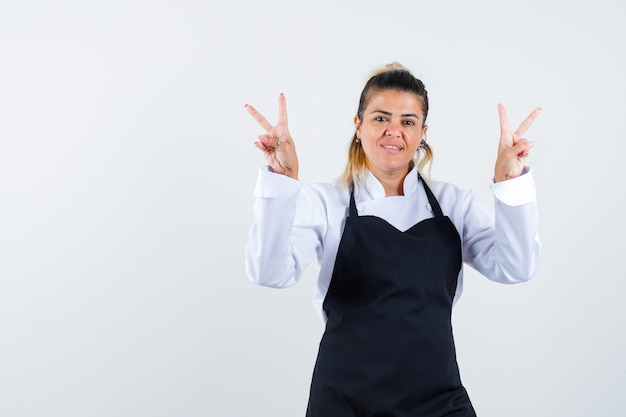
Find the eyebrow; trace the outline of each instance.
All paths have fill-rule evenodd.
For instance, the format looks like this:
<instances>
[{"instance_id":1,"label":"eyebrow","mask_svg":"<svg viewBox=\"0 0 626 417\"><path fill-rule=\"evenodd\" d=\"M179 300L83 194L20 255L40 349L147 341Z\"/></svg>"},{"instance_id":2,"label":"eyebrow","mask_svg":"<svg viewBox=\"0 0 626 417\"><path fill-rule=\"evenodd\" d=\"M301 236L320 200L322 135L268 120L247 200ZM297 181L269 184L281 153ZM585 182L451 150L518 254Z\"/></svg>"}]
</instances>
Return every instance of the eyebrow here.
<instances>
[{"instance_id":1,"label":"eyebrow","mask_svg":"<svg viewBox=\"0 0 626 417\"><path fill-rule=\"evenodd\" d=\"M390 116L392 115L392 113L387 111L381 110L374 110L370 113L381 113L385 115ZM415 117L415 118L419 119L419 116L411 113L412 114L401 114L401 117Z\"/></svg>"}]
</instances>

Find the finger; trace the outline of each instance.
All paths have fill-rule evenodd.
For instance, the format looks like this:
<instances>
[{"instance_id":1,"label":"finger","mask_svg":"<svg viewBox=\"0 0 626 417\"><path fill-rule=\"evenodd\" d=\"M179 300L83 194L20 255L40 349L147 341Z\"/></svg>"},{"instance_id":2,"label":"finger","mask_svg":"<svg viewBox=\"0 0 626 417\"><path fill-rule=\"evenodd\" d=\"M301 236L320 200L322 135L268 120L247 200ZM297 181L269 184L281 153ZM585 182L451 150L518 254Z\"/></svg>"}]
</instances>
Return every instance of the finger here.
<instances>
[{"instance_id":1,"label":"finger","mask_svg":"<svg viewBox=\"0 0 626 417\"><path fill-rule=\"evenodd\" d=\"M507 159L514 160L528 157L530 151L534 146L534 142L523 139L519 139L521 140L512 147L507 149L503 152L503 156Z\"/></svg>"},{"instance_id":2,"label":"finger","mask_svg":"<svg viewBox=\"0 0 626 417\"><path fill-rule=\"evenodd\" d=\"M280 124L287 125L287 116L286 101L285 97L283 93L282 92L279 96L279 104L278 123Z\"/></svg>"},{"instance_id":3,"label":"finger","mask_svg":"<svg viewBox=\"0 0 626 417\"><path fill-rule=\"evenodd\" d=\"M502 104L498 103L498 109L500 124L501 133L501 137L503 137L510 134L511 130L509 124L505 108Z\"/></svg>"},{"instance_id":4,"label":"finger","mask_svg":"<svg viewBox=\"0 0 626 417\"><path fill-rule=\"evenodd\" d=\"M259 135L258 137L258 141L268 148L271 147L269 135Z\"/></svg>"},{"instance_id":5,"label":"finger","mask_svg":"<svg viewBox=\"0 0 626 417\"><path fill-rule=\"evenodd\" d=\"M261 126L265 131L268 131L272 129L272 125L267 121L265 117L258 112L254 107L246 103L245 107L248 112Z\"/></svg>"},{"instance_id":6,"label":"finger","mask_svg":"<svg viewBox=\"0 0 626 417\"><path fill-rule=\"evenodd\" d=\"M517 141L515 145L512 149L516 150L518 152L526 151L532 149L535 143L534 141L530 141L524 138L522 138Z\"/></svg>"},{"instance_id":7,"label":"finger","mask_svg":"<svg viewBox=\"0 0 626 417\"><path fill-rule=\"evenodd\" d=\"M273 151L277 150L281 143L278 138L268 135L259 135L258 138L260 142L264 144L267 148L272 150Z\"/></svg>"},{"instance_id":8,"label":"finger","mask_svg":"<svg viewBox=\"0 0 626 417\"><path fill-rule=\"evenodd\" d=\"M523 136L528 129L532 124L535 119L537 118L541 111L541 107L538 107L532 111L528 117L524 120L516 131L515 133L519 136Z\"/></svg>"}]
</instances>

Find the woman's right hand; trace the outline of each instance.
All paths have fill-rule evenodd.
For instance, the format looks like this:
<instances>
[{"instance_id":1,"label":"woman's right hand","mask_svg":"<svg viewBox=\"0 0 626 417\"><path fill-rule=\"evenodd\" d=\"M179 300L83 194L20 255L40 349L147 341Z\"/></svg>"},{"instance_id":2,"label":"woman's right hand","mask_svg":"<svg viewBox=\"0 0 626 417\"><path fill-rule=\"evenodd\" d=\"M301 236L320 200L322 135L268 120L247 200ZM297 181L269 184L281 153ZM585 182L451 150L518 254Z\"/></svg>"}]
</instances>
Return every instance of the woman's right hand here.
<instances>
[{"instance_id":1,"label":"woman's right hand","mask_svg":"<svg viewBox=\"0 0 626 417\"><path fill-rule=\"evenodd\" d=\"M273 127L264 116L259 113L253 106L246 104L245 107L249 114L259 123L266 133L258 136L255 146L263 152L272 171L297 179L298 177L298 160L293 140L290 135L288 128L287 121L286 100L282 92L279 97L279 102L278 123Z\"/></svg>"}]
</instances>

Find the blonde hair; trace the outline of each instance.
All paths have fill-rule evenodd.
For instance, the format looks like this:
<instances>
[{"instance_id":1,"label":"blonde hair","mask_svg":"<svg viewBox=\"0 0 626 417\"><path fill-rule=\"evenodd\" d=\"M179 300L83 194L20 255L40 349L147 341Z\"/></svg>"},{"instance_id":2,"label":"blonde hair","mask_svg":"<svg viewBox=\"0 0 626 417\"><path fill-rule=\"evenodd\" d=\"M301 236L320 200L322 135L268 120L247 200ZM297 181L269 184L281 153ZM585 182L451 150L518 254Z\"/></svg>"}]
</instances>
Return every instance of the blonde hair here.
<instances>
[{"instance_id":1,"label":"blonde hair","mask_svg":"<svg viewBox=\"0 0 626 417\"><path fill-rule=\"evenodd\" d=\"M425 125L429 107L427 92L423 83L412 75L410 71L396 61L374 71L367 82L361 94L357 114L359 122L363 120L363 112L369 103L373 93L389 90L394 90L412 93L419 97L422 103L423 115L423 125ZM345 187L353 186L358 187L362 185L367 167L367 161L365 153L355 130L348 149L348 159L346 167L338 182ZM433 153L429 144L423 141L410 164L409 169L416 165L422 175L426 166L432 163Z\"/></svg>"}]
</instances>

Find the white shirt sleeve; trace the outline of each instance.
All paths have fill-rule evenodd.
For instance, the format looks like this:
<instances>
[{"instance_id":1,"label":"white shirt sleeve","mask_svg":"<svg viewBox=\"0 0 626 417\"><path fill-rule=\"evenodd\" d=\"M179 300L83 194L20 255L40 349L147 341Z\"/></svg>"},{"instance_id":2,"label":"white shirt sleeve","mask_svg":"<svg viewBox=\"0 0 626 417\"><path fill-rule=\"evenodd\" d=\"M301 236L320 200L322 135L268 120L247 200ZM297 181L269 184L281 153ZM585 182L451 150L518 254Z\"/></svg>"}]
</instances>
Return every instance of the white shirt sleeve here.
<instances>
[{"instance_id":1,"label":"white shirt sleeve","mask_svg":"<svg viewBox=\"0 0 626 417\"><path fill-rule=\"evenodd\" d=\"M304 191L300 182L289 177L271 172L266 168L260 170L255 188L254 219L249 232L245 253L246 269L250 280L257 284L270 287L283 288L294 285L299 280L307 266L316 258L321 258L323 237L327 226L325 211L322 201L312 190Z\"/></svg>"},{"instance_id":2,"label":"white shirt sleeve","mask_svg":"<svg viewBox=\"0 0 626 417\"><path fill-rule=\"evenodd\" d=\"M491 280L503 283L515 283L527 281L533 277L539 266L541 259L541 244L538 237L538 223L536 195L532 174L527 167L522 175L514 179L490 184L494 195L495 220L481 204L476 202L469 192L465 194L463 207L465 207L462 238L463 239L464 261Z\"/></svg>"}]
</instances>

